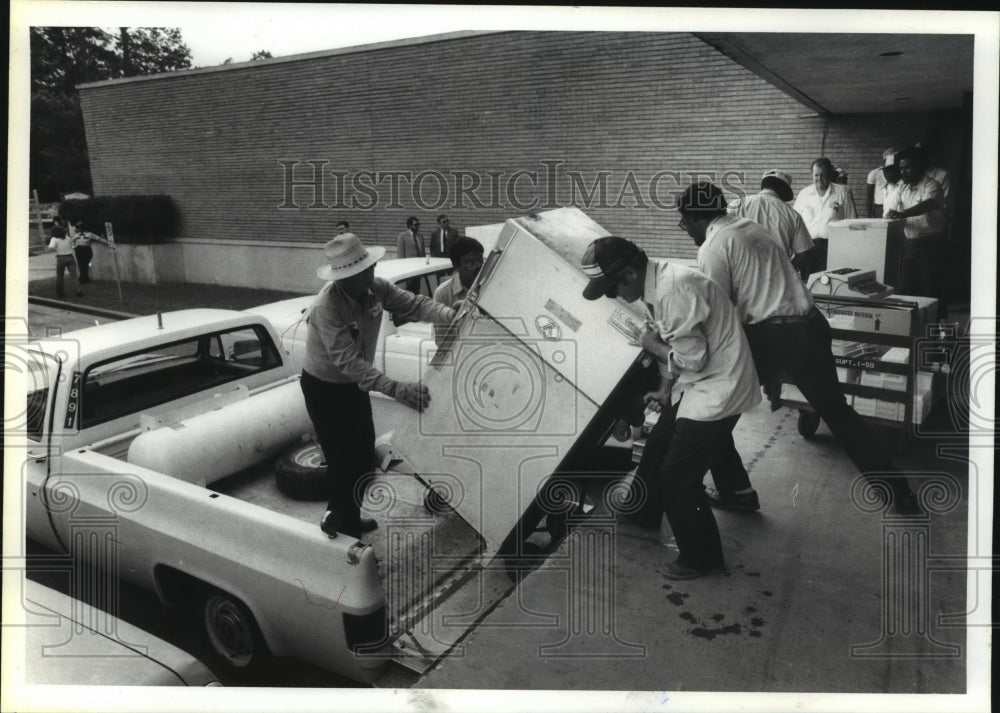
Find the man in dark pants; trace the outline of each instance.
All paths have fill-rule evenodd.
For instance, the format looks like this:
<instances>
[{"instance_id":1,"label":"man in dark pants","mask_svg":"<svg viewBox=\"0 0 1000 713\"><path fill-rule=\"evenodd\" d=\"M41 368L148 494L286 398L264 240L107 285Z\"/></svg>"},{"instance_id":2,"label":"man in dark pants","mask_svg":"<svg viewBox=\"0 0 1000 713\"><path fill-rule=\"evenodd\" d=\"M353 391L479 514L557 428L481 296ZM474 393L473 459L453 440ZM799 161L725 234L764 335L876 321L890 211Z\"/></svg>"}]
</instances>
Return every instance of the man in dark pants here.
<instances>
[{"instance_id":1,"label":"man in dark pants","mask_svg":"<svg viewBox=\"0 0 1000 713\"><path fill-rule=\"evenodd\" d=\"M680 553L677 561L668 563L665 577L672 579L691 579L718 571L723 567L723 554L717 525L702 484L705 473L716 463L719 453L736 453L731 433L740 415L761 401L750 352L735 310L725 294L707 276L687 267L649 259L639 247L624 238L608 237L593 241L583 259L583 270L591 279L583 294L588 299L620 297L629 303L642 299L652 318L640 340L644 349L656 357L660 374L660 387L645 396L651 407L662 412L648 439L639 486L648 489L641 525L659 524L661 511L666 513Z\"/></svg>"},{"instance_id":2,"label":"man in dark pants","mask_svg":"<svg viewBox=\"0 0 1000 713\"><path fill-rule=\"evenodd\" d=\"M713 184L704 182L691 185L680 198L681 225L699 247L698 266L730 297L745 328L757 371L772 403L777 400L780 380L795 384L824 421L862 474L877 476L891 487L895 509L906 514L917 512L917 503L908 483L892 462L889 434L866 423L846 402L837 375L831 348L832 339L829 324L813 303L811 294L804 287L788 257L761 226L752 221L727 215L723 191ZM740 493L719 491L708 495L715 506L724 507L740 501Z\"/></svg>"},{"instance_id":3,"label":"man in dark pants","mask_svg":"<svg viewBox=\"0 0 1000 713\"><path fill-rule=\"evenodd\" d=\"M887 207L886 218L903 220L904 243L898 288L901 294L933 297L938 300L938 316L943 319L947 317L947 307L943 292L947 247L947 218L944 194L940 184L928 175L922 153L919 149L911 148L898 153L901 182L898 194L898 204L891 209Z\"/></svg>"},{"instance_id":4,"label":"man in dark pants","mask_svg":"<svg viewBox=\"0 0 1000 713\"><path fill-rule=\"evenodd\" d=\"M371 473L375 454L375 436L369 392L375 390L419 411L430 401L429 391L423 384L396 382L374 368L373 363L383 310L387 310L395 317L446 324L454 319L455 309L435 303L428 297L405 291L374 275L375 264L386 252L380 247L366 249L354 234L345 233L328 242L323 249L328 263L316 270L319 277L333 283L321 291L306 318L308 327L304 367L300 383L308 412L327 463L330 480L330 501L320 524L322 531L334 538L339 531L355 537L377 528L377 522L360 516L365 476Z\"/></svg>"}]
</instances>

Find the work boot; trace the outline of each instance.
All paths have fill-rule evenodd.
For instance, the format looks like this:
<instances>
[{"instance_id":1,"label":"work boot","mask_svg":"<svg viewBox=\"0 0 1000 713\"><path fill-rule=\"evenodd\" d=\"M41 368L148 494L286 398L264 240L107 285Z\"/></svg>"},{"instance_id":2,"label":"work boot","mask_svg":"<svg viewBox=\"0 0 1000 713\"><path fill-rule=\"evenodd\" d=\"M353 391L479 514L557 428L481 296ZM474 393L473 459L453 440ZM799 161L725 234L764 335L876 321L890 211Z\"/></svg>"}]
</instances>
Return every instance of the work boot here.
<instances>
[{"instance_id":1,"label":"work boot","mask_svg":"<svg viewBox=\"0 0 1000 713\"><path fill-rule=\"evenodd\" d=\"M342 530L342 519L336 511L332 510L327 510L322 517L320 525L322 531L332 539L337 537L338 532Z\"/></svg>"}]
</instances>

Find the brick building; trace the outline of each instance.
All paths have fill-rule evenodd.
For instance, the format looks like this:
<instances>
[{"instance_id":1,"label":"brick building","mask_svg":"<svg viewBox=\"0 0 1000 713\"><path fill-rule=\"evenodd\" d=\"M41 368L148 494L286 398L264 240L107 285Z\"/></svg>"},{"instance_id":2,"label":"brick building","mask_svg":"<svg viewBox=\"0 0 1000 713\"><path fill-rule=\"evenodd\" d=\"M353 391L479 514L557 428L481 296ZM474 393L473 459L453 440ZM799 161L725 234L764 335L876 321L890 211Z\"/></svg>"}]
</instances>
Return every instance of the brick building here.
<instances>
[{"instance_id":1,"label":"brick building","mask_svg":"<svg viewBox=\"0 0 1000 713\"><path fill-rule=\"evenodd\" d=\"M967 72L949 79L960 98L946 106L910 111L824 111L737 55L725 39L684 33L501 32L455 34L84 85L80 90L96 194L168 193L179 206L183 280L313 291L319 281L306 280L337 220L346 219L365 242L393 247L408 215L418 215L428 236L438 213L448 212L455 227L496 223L518 214L576 204L610 231L636 239L653 255L691 258L696 248L678 226L672 200L696 176L711 176L732 195L757 190L761 172L776 167L792 172L796 192L810 182L810 161L825 154L847 172L860 212L865 213L865 179L885 148L923 141L954 177L956 199L955 234L964 251L953 276L956 285L968 283L969 155L971 144L972 36L952 39L969 57ZM812 35L817 62L847 36ZM833 73L847 95L857 87Z\"/></svg>"}]
</instances>

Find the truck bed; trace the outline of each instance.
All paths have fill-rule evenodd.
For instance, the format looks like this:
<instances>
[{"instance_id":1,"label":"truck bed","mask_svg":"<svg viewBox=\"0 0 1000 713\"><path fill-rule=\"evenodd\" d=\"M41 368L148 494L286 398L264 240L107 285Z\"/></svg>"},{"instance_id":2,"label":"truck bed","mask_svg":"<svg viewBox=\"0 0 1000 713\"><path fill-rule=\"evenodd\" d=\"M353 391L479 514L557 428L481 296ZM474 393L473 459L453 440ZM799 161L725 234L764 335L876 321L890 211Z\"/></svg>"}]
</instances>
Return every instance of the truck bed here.
<instances>
[{"instance_id":1,"label":"truck bed","mask_svg":"<svg viewBox=\"0 0 1000 713\"><path fill-rule=\"evenodd\" d=\"M471 625L513 590L513 582L502 572L484 569L478 560L482 545L480 535L460 517L452 512L431 513L424 506L425 487L413 474L391 469L387 472L379 472L368 485L362 513L378 521L379 528L362 536L362 541L374 548L386 600L390 630L398 660L417 671L426 668L457 641ZM277 488L271 464L265 464L212 483L211 490L317 526L327 503L301 501L288 497ZM455 622L443 628L441 621L446 614Z\"/></svg>"}]
</instances>

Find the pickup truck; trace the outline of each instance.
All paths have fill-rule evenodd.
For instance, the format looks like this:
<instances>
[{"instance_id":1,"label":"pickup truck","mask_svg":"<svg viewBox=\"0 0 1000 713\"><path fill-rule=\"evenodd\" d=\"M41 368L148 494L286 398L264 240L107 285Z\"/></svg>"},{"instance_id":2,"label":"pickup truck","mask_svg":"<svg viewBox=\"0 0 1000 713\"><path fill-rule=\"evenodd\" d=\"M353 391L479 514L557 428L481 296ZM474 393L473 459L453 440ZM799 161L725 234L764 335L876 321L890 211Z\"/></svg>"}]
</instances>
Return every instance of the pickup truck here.
<instances>
[{"instance_id":1,"label":"pickup truck","mask_svg":"<svg viewBox=\"0 0 1000 713\"><path fill-rule=\"evenodd\" d=\"M422 550L390 541L383 531L371 534L364 544L347 536L330 539L317 527L323 505L289 499L275 488L272 466L275 456L313 433L298 383L298 371L280 354L278 337L269 321L255 314L224 310L198 309L137 318L89 328L23 346L31 372L25 423L28 446L25 468L26 536L51 549L69 554L110 589L119 576L155 592L164 603L188 608L216 655L209 666L249 675L272 655L299 659L359 681L373 682L393 654L404 648L407 632L440 600L455 593L455 576L467 578L481 542L478 534L451 512L428 514L423 505L424 487L410 475L383 473L369 489L370 497L391 496L383 506L384 517L417 523L449 565L432 571ZM386 264L389 271L409 276L414 268ZM513 585L506 579L492 596L503 597ZM422 261L418 273L445 269Z\"/></svg>"},{"instance_id":2,"label":"pickup truck","mask_svg":"<svg viewBox=\"0 0 1000 713\"><path fill-rule=\"evenodd\" d=\"M271 656L296 658L364 683L378 680L392 659L420 673L429 669L512 590L522 567L509 564L524 552L519 545L545 517L537 505L550 476L587 460L610 432L609 408L640 351L626 341L636 316L608 301L584 302L578 254L601 229L580 214L556 213L509 223L473 289L483 314L471 299L436 355L429 325L397 325L384 321L375 365L397 380L428 379L435 397L421 418L391 399L373 395L379 462L363 506L381 525L362 542L345 536L329 539L317 526L323 505L291 497L277 487L274 459L313 435L298 382L303 310L315 298L308 296L245 312L202 309L148 316L90 328L25 346L32 372L26 415L26 524L28 537L81 563L81 576L97 578L110 592L119 577L156 592L164 603L187 608L217 657L207 662L214 670L250 677ZM451 267L418 259L383 261L375 271L398 280ZM548 279L543 289L511 293L510 286L532 268ZM442 503L426 499L428 486L446 495ZM493 318L513 308L526 319ZM567 502L582 511L584 498L576 494Z\"/></svg>"}]
</instances>

